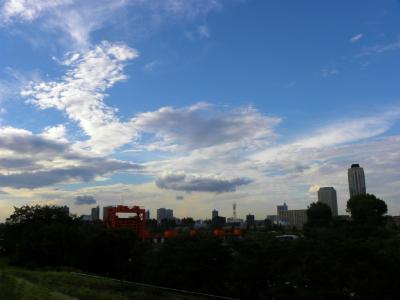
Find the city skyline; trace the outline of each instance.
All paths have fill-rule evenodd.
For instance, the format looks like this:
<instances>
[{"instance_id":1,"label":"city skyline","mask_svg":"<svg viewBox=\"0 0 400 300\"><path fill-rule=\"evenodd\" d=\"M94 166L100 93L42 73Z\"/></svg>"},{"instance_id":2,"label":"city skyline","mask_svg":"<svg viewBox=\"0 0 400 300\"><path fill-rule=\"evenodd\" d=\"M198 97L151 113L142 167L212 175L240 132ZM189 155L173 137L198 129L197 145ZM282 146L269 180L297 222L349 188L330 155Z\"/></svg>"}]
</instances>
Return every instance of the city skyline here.
<instances>
[{"instance_id":1,"label":"city skyline","mask_svg":"<svg viewBox=\"0 0 400 300\"><path fill-rule=\"evenodd\" d=\"M316 200L319 187L335 187L340 215L345 213L345 204L349 197L347 170L354 163L365 168L367 191L385 200L392 216L400 213L400 179L398 175L400 144L400 108L398 84L400 55L399 27L400 2L395 0L369 1L338 1L332 4L303 1L278 3L260 0L164 0L99 0L95 10L87 1L5 0L0 3L0 197L0 221L4 221L16 206L27 204L52 204L69 207L73 214L88 214L93 206L134 205L145 207L154 217L157 208L168 207L179 217L205 218L214 209L229 218L233 203L237 203L239 219L254 213L257 220L275 212L277 205L286 202L292 210L304 209Z\"/></svg>"}]
</instances>

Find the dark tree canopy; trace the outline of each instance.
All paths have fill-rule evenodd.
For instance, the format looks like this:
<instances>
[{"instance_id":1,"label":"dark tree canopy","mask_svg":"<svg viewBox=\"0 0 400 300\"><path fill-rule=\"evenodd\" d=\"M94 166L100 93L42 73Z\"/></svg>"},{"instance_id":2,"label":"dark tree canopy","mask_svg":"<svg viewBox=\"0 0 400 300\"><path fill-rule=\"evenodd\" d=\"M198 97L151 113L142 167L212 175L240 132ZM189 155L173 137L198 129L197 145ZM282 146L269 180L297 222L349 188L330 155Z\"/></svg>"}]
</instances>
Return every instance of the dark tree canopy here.
<instances>
[{"instance_id":1,"label":"dark tree canopy","mask_svg":"<svg viewBox=\"0 0 400 300\"><path fill-rule=\"evenodd\" d=\"M387 213L387 206L385 202L374 195L370 194L363 195L359 195L355 196L348 200L347 205L347 210L351 215L353 221L357 223L362 223L372 225L374 225L382 222L383 218L383 215Z\"/></svg>"},{"instance_id":2,"label":"dark tree canopy","mask_svg":"<svg viewBox=\"0 0 400 300\"><path fill-rule=\"evenodd\" d=\"M332 215L331 208L327 205L325 203L319 202L315 202L317 203L313 203L308 207L307 214L308 220L307 225L311 227L325 227L330 225L332 220Z\"/></svg>"},{"instance_id":3,"label":"dark tree canopy","mask_svg":"<svg viewBox=\"0 0 400 300\"><path fill-rule=\"evenodd\" d=\"M19 208L14 206L14 213L7 218L6 223L10 225L14 225L21 224L19 225L38 224L48 224L56 222L59 223L68 223L74 220L69 214L65 207L57 206L38 206L40 205L30 206L26 205Z\"/></svg>"},{"instance_id":4,"label":"dark tree canopy","mask_svg":"<svg viewBox=\"0 0 400 300\"><path fill-rule=\"evenodd\" d=\"M398 279L400 275L400 230L396 227L382 226L388 218L384 216L387 209L384 202L371 194L350 199L348 207L354 218L344 222L332 217L329 207L322 203L312 203L308 209L309 224L299 232L299 239L284 242L276 238L281 232L293 234L293 229L269 225L269 230L246 230L241 238L232 237L214 238L211 230L198 231L197 235L191 236L188 230L181 230L178 235L157 243L152 240L140 241L131 230L122 228L107 228L100 222L83 222L69 215L64 207L34 207L26 206L16 209L4 225L0 225L0 255L6 255L11 263L30 268L73 268L85 272L127 280L247 300L288 299L378 299L388 300L398 299ZM155 220L147 220L149 228L159 236L166 227ZM192 219L186 219L183 223L192 224ZM371 221L380 221L379 226ZM5 298L0 291L0 299Z\"/></svg>"},{"instance_id":5,"label":"dark tree canopy","mask_svg":"<svg viewBox=\"0 0 400 300\"><path fill-rule=\"evenodd\" d=\"M188 218L183 218L181 221L181 226L192 228L194 227L195 223L194 219L190 217L186 217Z\"/></svg>"}]
</instances>

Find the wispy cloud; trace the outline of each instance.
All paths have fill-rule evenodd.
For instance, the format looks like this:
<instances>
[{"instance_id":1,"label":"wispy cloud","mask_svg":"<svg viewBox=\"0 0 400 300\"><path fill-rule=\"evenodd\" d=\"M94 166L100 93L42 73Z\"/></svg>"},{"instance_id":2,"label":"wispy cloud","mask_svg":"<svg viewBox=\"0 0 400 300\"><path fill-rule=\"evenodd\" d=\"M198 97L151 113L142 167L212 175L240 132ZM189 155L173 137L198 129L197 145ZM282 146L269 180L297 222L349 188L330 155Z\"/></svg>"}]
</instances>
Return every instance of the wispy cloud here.
<instances>
[{"instance_id":1,"label":"wispy cloud","mask_svg":"<svg viewBox=\"0 0 400 300\"><path fill-rule=\"evenodd\" d=\"M160 67L165 64L160 60L154 60L150 62L145 64L143 68L143 71L146 73L152 73L154 72Z\"/></svg>"},{"instance_id":2,"label":"wispy cloud","mask_svg":"<svg viewBox=\"0 0 400 300\"><path fill-rule=\"evenodd\" d=\"M322 68L321 71L321 76L324 78L328 78L339 74L339 71L335 68L331 67L331 68L329 67L325 67L327 68Z\"/></svg>"},{"instance_id":3,"label":"wispy cloud","mask_svg":"<svg viewBox=\"0 0 400 300\"><path fill-rule=\"evenodd\" d=\"M196 27L195 30L185 32L185 37L190 40L192 41L209 38L211 36L210 31L207 25L200 25Z\"/></svg>"},{"instance_id":4,"label":"wispy cloud","mask_svg":"<svg viewBox=\"0 0 400 300\"><path fill-rule=\"evenodd\" d=\"M397 51L400 50L400 40L398 40L393 42L384 44L379 44L377 45L364 48L363 51L357 54L356 57L361 57L368 56L376 54L381 54L387 52Z\"/></svg>"},{"instance_id":5,"label":"wispy cloud","mask_svg":"<svg viewBox=\"0 0 400 300\"><path fill-rule=\"evenodd\" d=\"M355 43L361 40L364 36L365 35L361 33L359 34L358 34L352 37L350 40L351 43Z\"/></svg>"},{"instance_id":6,"label":"wispy cloud","mask_svg":"<svg viewBox=\"0 0 400 300\"><path fill-rule=\"evenodd\" d=\"M114 16L123 9L127 10L131 9L135 17L123 21L128 23L140 20L131 27L136 27L140 26L143 30L158 27L170 18L192 20L204 16L213 11L221 9L224 4L224 0L203 0L203 1L191 0L97 0L95 7L91 1L65 0L5 0L0 7L0 24L8 26L16 23L20 24L36 22L43 31L53 31L64 32L73 43L75 48L82 49L89 47L91 44L91 33L103 27L105 23L113 22ZM209 35L208 28L200 25L196 31L197 36L208 37Z\"/></svg>"}]
</instances>

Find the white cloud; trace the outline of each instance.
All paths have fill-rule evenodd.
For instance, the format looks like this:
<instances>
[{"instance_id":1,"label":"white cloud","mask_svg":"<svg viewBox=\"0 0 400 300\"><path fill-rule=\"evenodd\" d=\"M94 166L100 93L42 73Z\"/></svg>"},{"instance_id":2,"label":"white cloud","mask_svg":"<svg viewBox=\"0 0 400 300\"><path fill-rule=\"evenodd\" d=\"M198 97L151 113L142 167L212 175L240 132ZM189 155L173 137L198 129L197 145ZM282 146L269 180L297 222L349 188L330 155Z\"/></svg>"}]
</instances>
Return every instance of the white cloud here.
<instances>
[{"instance_id":1,"label":"white cloud","mask_svg":"<svg viewBox=\"0 0 400 300\"><path fill-rule=\"evenodd\" d=\"M361 40L364 36L361 32L360 34L358 34L352 37L350 40L351 43L355 43Z\"/></svg>"},{"instance_id":2,"label":"white cloud","mask_svg":"<svg viewBox=\"0 0 400 300\"><path fill-rule=\"evenodd\" d=\"M65 142L67 142L66 136L67 132L66 126L62 124L58 124L60 125L46 127L41 135L42 136L49 139L54 140Z\"/></svg>"},{"instance_id":3,"label":"white cloud","mask_svg":"<svg viewBox=\"0 0 400 300\"><path fill-rule=\"evenodd\" d=\"M2 21L8 23L14 20L22 22L25 21L31 21L39 17L44 13L52 9L69 4L73 2L72 0L6 0L1 7L0 17Z\"/></svg>"},{"instance_id":4,"label":"white cloud","mask_svg":"<svg viewBox=\"0 0 400 300\"><path fill-rule=\"evenodd\" d=\"M117 83L126 79L123 69L126 61L136 58L139 53L123 44L111 44L107 42L103 42L87 52L70 54L64 63L68 68L66 75L60 81L44 82L33 82L23 90L22 95L29 98L31 102L41 109L55 108L65 112L70 119L78 123L85 133L90 139L79 144L79 146L99 154L106 154L123 145L132 141L137 133L132 123L123 123L119 121L116 115L117 110L107 106L104 102L105 96L105 90Z\"/></svg>"},{"instance_id":5,"label":"white cloud","mask_svg":"<svg viewBox=\"0 0 400 300\"><path fill-rule=\"evenodd\" d=\"M156 111L139 114L134 119L135 127L142 133L151 134L152 137L146 149L171 150L183 149L190 150L212 147L220 145L234 144L240 147L250 148L259 146L270 142L275 136L274 127L282 121L278 118L265 116L252 107L230 110L216 111L206 103L200 103L187 107L177 109L170 107L163 107Z\"/></svg>"}]
</instances>

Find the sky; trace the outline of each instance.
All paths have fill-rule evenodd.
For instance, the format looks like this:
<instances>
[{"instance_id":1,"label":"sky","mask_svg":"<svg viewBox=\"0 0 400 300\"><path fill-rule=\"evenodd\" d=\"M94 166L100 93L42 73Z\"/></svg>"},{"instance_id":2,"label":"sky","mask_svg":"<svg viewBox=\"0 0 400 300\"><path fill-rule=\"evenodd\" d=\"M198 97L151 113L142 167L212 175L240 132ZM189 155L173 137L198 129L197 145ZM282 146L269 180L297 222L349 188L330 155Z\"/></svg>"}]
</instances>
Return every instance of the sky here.
<instances>
[{"instance_id":1,"label":"sky","mask_svg":"<svg viewBox=\"0 0 400 300\"><path fill-rule=\"evenodd\" d=\"M4 221L15 206L41 204L68 205L72 214L88 214L91 207L120 204L144 206L155 217L156 208L172 208L176 217L210 218L212 209L227 217L232 216L232 204L237 202L237 215L243 218L250 213L261 219L276 212L276 205L286 202L290 209L303 209L316 200L319 186L332 186L337 190L339 213L344 214L348 197L347 168L358 162L365 170L367 191L386 201L390 215L400 215L400 0L344 0L330 1L308 0L96 0L0 0L0 221Z\"/></svg>"}]
</instances>

